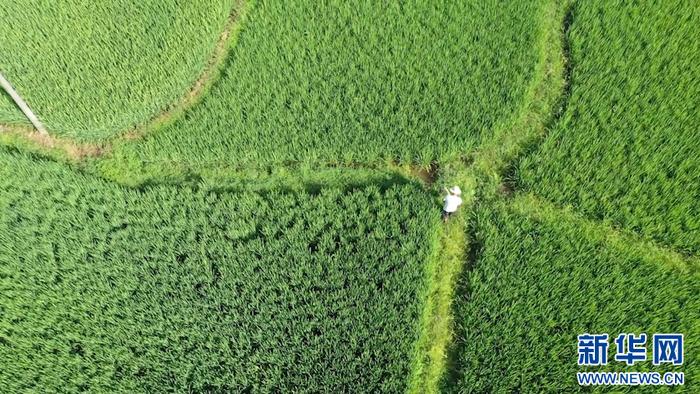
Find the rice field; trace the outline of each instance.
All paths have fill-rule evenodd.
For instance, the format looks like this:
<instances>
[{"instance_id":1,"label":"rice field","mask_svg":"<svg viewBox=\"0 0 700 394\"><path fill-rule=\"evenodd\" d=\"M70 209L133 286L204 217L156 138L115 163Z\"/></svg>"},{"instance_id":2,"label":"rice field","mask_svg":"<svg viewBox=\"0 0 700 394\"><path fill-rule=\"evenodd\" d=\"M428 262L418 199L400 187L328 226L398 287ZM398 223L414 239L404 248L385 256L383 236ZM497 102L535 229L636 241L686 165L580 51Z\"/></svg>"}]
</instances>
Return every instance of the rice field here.
<instances>
[{"instance_id":1,"label":"rice field","mask_svg":"<svg viewBox=\"0 0 700 394\"><path fill-rule=\"evenodd\" d=\"M687 261L644 244L611 238L603 226L588 222L574 214L566 214L536 205L526 198L519 198L512 204L480 209L476 214L476 243L480 246L479 257L474 263L474 269L464 278L456 309L458 340L455 355L457 365L452 382L445 387L446 392L473 393L498 392L591 392L591 387L579 387L575 373L586 369L577 365L577 336L586 333L608 333L612 338L621 333L685 333L685 361L682 367L666 365L654 367L650 361L629 366L613 361L615 346L610 344L609 366L587 369L596 371L684 371L686 384L678 388L679 392L696 392L700 376L700 368L696 361L700 348L692 339L700 335L700 300L697 295L700 291L700 260ZM617 386L618 392L658 392L659 387Z\"/></svg>"},{"instance_id":2,"label":"rice field","mask_svg":"<svg viewBox=\"0 0 700 394\"><path fill-rule=\"evenodd\" d=\"M123 161L189 164L207 166L235 163L242 166L282 165L289 162L336 163L367 163L389 161L427 165L434 161L456 160L466 154L502 122L506 122L519 107L535 68L539 20L545 2L540 0L503 3L496 1L419 1L404 3L349 2L336 1L320 2L306 0L290 3L256 0L221 78L199 105L174 124L153 134L145 140L121 147L115 154Z\"/></svg>"},{"instance_id":3,"label":"rice field","mask_svg":"<svg viewBox=\"0 0 700 394\"><path fill-rule=\"evenodd\" d=\"M425 288L425 265L430 255L438 219L430 196L414 185L395 186L384 190L374 187L352 190L326 189L315 195L282 192L254 193L227 193L180 187L162 186L140 190L125 188L78 173L55 163L36 161L20 154L0 151L0 286L0 384L5 392L42 391L104 391L149 392L172 391L262 392L290 390L354 392L361 391L394 392L405 391L418 332L418 320Z\"/></svg>"},{"instance_id":4,"label":"rice field","mask_svg":"<svg viewBox=\"0 0 700 394\"><path fill-rule=\"evenodd\" d=\"M654 366L648 361L629 369L614 363L596 371L683 371L686 385L660 391L696 393L700 379L700 314L700 125L698 68L700 7L694 2L573 0L356 2L299 0L294 2L216 0L212 2L110 0L96 4L79 0L50 3L33 0L0 3L0 67L63 145L97 143L99 155L65 163L50 141L15 143L24 137L0 135L0 382L3 392L374 392L399 393L582 392L611 390L578 385L577 336L586 333L684 333L686 361L682 367ZM159 121L147 123L155 114L172 108L211 64L225 28L226 58L189 102ZM465 205L445 224L439 219L444 186L461 185ZM0 128L25 121L4 95L0 99ZM615 386L617 392L657 391L642 387ZM245 9L245 23L230 24L239 10ZM123 134L146 121L148 128Z\"/></svg>"},{"instance_id":5,"label":"rice field","mask_svg":"<svg viewBox=\"0 0 700 394\"><path fill-rule=\"evenodd\" d=\"M10 0L0 2L0 52L0 69L52 134L84 141L103 140L120 134L148 120L180 98L193 84L206 64L234 7L234 0L217 0L204 3L178 0L107 0L103 1L67 0L57 2L38 0ZM0 104L0 123L27 123L22 114L4 94Z\"/></svg>"},{"instance_id":6,"label":"rice field","mask_svg":"<svg viewBox=\"0 0 700 394\"><path fill-rule=\"evenodd\" d=\"M574 9L570 34L571 94L567 101L566 110L537 151L522 162L518 173L521 186L561 205L571 205L593 218L609 221L620 227L640 234L681 251L696 254L700 251L700 111L698 98L700 94L700 67L697 60L700 55L700 43L695 38L700 20L700 3L689 1L674 3L664 2L586 1L577 3Z\"/></svg>"}]
</instances>

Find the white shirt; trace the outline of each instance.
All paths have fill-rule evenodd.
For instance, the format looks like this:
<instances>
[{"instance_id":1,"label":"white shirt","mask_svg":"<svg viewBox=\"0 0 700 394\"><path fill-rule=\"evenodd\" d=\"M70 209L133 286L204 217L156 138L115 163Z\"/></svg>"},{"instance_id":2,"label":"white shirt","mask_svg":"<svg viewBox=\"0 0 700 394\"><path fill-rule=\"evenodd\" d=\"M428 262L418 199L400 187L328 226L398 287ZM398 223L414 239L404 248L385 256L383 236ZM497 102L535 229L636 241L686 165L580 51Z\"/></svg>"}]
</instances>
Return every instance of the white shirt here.
<instances>
[{"instance_id":1,"label":"white shirt","mask_svg":"<svg viewBox=\"0 0 700 394\"><path fill-rule=\"evenodd\" d=\"M457 209L462 203L462 199L458 196L450 194L444 198L444 205L443 210L448 213L455 212Z\"/></svg>"}]
</instances>

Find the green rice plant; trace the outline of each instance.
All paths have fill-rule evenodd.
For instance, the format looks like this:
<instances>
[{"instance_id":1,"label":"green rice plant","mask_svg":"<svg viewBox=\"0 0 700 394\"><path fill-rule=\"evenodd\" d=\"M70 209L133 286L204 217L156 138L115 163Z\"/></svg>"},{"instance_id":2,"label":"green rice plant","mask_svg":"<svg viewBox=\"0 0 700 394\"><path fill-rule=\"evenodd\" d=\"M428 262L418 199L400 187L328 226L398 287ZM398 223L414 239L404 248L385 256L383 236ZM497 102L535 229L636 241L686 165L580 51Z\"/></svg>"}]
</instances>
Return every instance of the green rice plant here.
<instances>
[{"instance_id":1,"label":"green rice plant","mask_svg":"<svg viewBox=\"0 0 700 394\"><path fill-rule=\"evenodd\" d=\"M190 187L152 186L134 190L75 172L58 164L2 151L0 157L0 385L7 392L41 391L140 392L269 392L274 391L405 392L419 329L418 324L425 287L425 267L439 219L431 196L412 183L381 190L373 186L348 190L328 187L315 194L274 192L257 193L230 193Z\"/></svg>"},{"instance_id":2,"label":"green rice plant","mask_svg":"<svg viewBox=\"0 0 700 394\"><path fill-rule=\"evenodd\" d=\"M146 121L173 103L187 91L199 76L215 46L234 5L234 0L218 0L205 2L174 0L104 0L100 1L78 0L51 1L37 0L11 0L0 2L0 69L45 124L52 134L84 140L98 140L113 136ZM0 102L0 122L9 123L25 122L20 111L4 95Z\"/></svg>"},{"instance_id":3,"label":"green rice plant","mask_svg":"<svg viewBox=\"0 0 700 394\"><path fill-rule=\"evenodd\" d=\"M169 163L175 161L207 165L224 161L251 166L295 162L372 163L388 160L426 165L437 160L446 161L462 157L483 138L488 138L494 126L508 118L517 110L532 78L538 57L536 49L540 14L545 2L540 0L514 2L486 1L343 2L337 0L322 2L308 0L288 2L257 0L222 77L200 104L173 125L158 131L144 141L135 141L117 149L115 154L137 162Z\"/></svg>"},{"instance_id":4,"label":"green rice plant","mask_svg":"<svg viewBox=\"0 0 700 394\"><path fill-rule=\"evenodd\" d=\"M571 76L571 92L565 111L539 150L522 162L518 173L521 186L561 205L572 205L592 218L605 220L686 253L697 254L700 250L700 109L700 62L700 42L696 39L700 16L700 3L696 1L669 2L592 0L578 2L573 12L569 37Z\"/></svg>"},{"instance_id":5,"label":"green rice plant","mask_svg":"<svg viewBox=\"0 0 700 394\"><path fill-rule=\"evenodd\" d=\"M577 371L684 371L686 378L684 392L696 392L700 376L700 365L695 361L700 355L700 344L692 339L700 336L700 281L698 260L686 261L681 256L644 244L637 245L628 239L611 237L609 228L586 221L573 214L534 204L526 199L516 199L511 205L497 204L477 209L475 231L479 258L462 282L456 310L459 321L455 374L445 387L448 392L474 393L497 392L589 392L591 388L578 386L576 375ZM685 364L681 367L661 366L653 367L651 361L638 363L631 367L612 361L608 366L583 368L577 365L577 336L586 333L607 333L614 338L620 333L643 333L647 334L680 332L685 334ZM618 391L645 392L645 387L617 386ZM611 342L609 360L613 360L616 345ZM659 387L649 386L646 391L658 392Z\"/></svg>"}]
</instances>

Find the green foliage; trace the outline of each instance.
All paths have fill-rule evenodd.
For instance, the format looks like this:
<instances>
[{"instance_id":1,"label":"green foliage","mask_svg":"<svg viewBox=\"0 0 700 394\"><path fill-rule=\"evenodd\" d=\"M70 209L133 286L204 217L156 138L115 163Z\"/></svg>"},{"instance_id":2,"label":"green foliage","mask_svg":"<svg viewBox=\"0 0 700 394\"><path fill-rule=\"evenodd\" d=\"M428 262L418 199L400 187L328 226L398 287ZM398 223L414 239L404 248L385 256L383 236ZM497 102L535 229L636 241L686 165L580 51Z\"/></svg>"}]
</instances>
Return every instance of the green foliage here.
<instances>
[{"instance_id":1,"label":"green foliage","mask_svg":"<svg viewBox=\"0 0 700 394\"><path fill-rule=\"evenodd\" d=\"M145 121L180 97L198 77L213 49L233 6L234 0L218 0L205 2L172 0L69 0L57 1L35 0L0 1L0 69L43 121L51 133L83 140L103 139ZM2 97L0 101L0 122L26 121L9 99Z\"/></svg>"},{"instance_id":2,"label":"green foliage","mask_svg":"<svg viewBox=\"0 0 700 394\"><path fill-rule=\"evenodd\" d=\"M253 167L237 166L233 163L220 162L209 166L202 167L184 162L157 163L153 162L136 162L123 157L113 156L105 159L94 160L89 163L91 170L103 177L123 185L138 186L149 184L170 184L179 185L203 182L215 189L222 189L230 191L239 191L278 190L315 192L325 187L353 187L365 185L373 185L383 188L390 185L413 182L418 183L425 181L420 176L411 172L411 168L387 163L372 165L341 166L331 165L311 165L307 163Z\"/></svg>"},{"instance_id":3,"label":"green foliage","mask_svg":"<svg viewBox=\"0 0 700 394\"><path fill-rule=\"evenodd\" d=\"M439 391L440 381L447 372L448 348L454 339L453 301L455 297L455 284L460 276L467 257L466 255L467 245L464 214L459 213L448 221L437 235L436 244L434 254L425 265L429 274L428 287L421 319L421 330L417 345L418 349L411 375L408 392L417 394L434 393ZM462 207L460 212L469 211L470 200L466 202L467 207Z\"/></svg>"},{"instance_id":4,"label":"green foliage","mask_svg":"<svg viewBox=\"0 0 700 394\"><path fill-rule=\"evenodd\" d=\"M438 219L430 196L414 185L394 186L383 192L374 187L353 190L325 189L316 195L275 192L232 194L185 187L155 186L139 190L120 187L49 162L34 161L20 155L0 152L0 386L7 392L40 391L108 391L143 392L180 391L267 392L271 391L398 392L406 390L417 336L427 259Z\"/></svg>"},{"instance_id":5,"label":"green foliage","mask_svg":"<svg viewBox=\"0 0 700 394\"><path fill-rule=\"evenodd\" d=\"M691 38L700 13L697 3L580 0L571 15L564 12L568 0L357 2L299 0L288 2L262 0L245 3L251 10L221 75L197 104L151 125L145 140L117 142L107 158L82 162L80 168L116 183L17 152L0 151L0 386L4 391L243 392L432 392L443 382L449 392L576 392L576 335L586 332L683 332L688 339L700 337L698 265L682 254L700 252L700 158L697 64L700 44ZM0 3L0 48L11 56L0 56L0 67L55 134L84 140L107 139L173 103L200 74L235 0L207 3L181 0L24 2ZM426 189L457 183L465 189L463 212L440 229L434 198L417 184L437 175L406 164L438 170L439 181ZM512 191L502 183L513 161L543 134L550 119L557 120L543 146L516 168L521 185L534 193L498 202ZM686 341L686 389L693 391L700 376L699 345ZM23 119L6 98L0 94L0 122L19 122ZM567 210L539 203L534 194L607 223L584 220ZM629 232L607 231L611 222L643 234L641 243ZM559 41L563 21L574 22L565 40ZM458 339L454 361L447 354L452 338ZM458 290L454 285L464 266L469 271ZM562 89L565 107L561 115L555 103ZM675 247L683 253L668 252L650 239ZM0 140L27 150L9 134ZM467 220L477 236L467 240Z\"/></svg>"},{"instance_id":6,"label":"green foliage","mask_svg":"<svg viewBox=\"0 0 700 394\"><path fill-rule=\"evenodd\" d=\"M561 205L568 204L596 219L608 219L624 227L688 253L700 252L700 110L700 62L700 41L695 39L700 21L700 2L665 2L592 0L579 2L574 11L570 34L571 94L564 114L538 152L521 163L519 176L523 186Z\"/></svg>"},{"instance_id":7,"label":"green foliage","mask_svg":"<svg viewBox=\"0 0 700 394\"><path fill-rule=\"evenodd\" d=\"M697 268L667 265L644 249L636 249L610 240L607 234L552 211L542 219L540 213L524 215L505 207L482 208L476 214L476 230L480 256L462 287L463 296L457 300L457 316L460 321L457 377L450 389L456 392L589 392L577 384L577 335L585 333L606 333L615 336L622 332L647 333L681 332L689 338L700 337L700 298L700 280ZM681 370L686 374L685 390L695 393L700 375L700 343L691 339L685 341L685 363ZM630 370L623 364L611 362L607 370ZM651 361L635 365L635 371L651 370ZM652 370L665 371L672 367L662 366ZM628 389L640 392L640 386Z\"/></svg>"},{"instance_id":8,"label":"green foliage","mask_svg":"<svg viewBox=\"0 0 700 394\"><path fill-rule=\"evenodd\" d=\"M544 2L540 0L514 2L488 1L345 2L337 1L320 2L309 0L286 2L261 0L252 8L249 23L242 32L223 76L203 101L176 124L154 134L144 142L138 141L124 147L124 155L136 157L136 161L206 163L226 161L246 165L281 164L290 161L332 162L375 162L387 159L422 164L459 158L491 133L494 126L515 112L525 93L538 59L535 49L539 18Z\"/></svg>"}]
</instances>

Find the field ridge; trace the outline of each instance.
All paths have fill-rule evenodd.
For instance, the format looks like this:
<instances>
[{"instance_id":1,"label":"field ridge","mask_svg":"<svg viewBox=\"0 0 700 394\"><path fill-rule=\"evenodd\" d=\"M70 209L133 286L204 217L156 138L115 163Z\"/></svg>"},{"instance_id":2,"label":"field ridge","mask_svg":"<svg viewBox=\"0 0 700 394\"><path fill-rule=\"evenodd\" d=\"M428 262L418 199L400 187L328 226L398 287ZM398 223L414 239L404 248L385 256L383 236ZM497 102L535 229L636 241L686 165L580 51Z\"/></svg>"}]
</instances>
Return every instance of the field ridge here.
<instances>
[{"instance_id":1,"label":"field ridge","mask_svg":"<svg viewBox=\"0 0 700 394\"><path fill-rule=\"evenodd\" d=\"M576 211L571 207L560 207L531 193L517 195L508 201L508 208L522 215L547 223L554 223L564 221L575 224L587 234L599 239L603 239L610 245L632 254L646 257L687 273L695 273L700 272L700 258L696 256L688 256L669 247L643 237L637 234L614 227L612 223L588 218Z\"/></svg>"},{"instance_id":2,"label":"field ridge","mask_svg":"<svg viewBox=\"0 0 700 394\"><path fill-rule=\"evenodd\" d=\"M687 255L612 226L608 222L584 217L570 207L560 207L531 193L518 191L515 172L521 160L535 150L550 128L564 112L571 92L571 64L568 35L574 15L574 6L572 0L559 0L544 7L541 17L539 59L521 108L512 118L497 127L492 138L483 141L467 161L460 159L442 163L432 163L428 169L423 165L387 162L369 163L349 163L327 162L311 165L302 161L266 166L235 166L217 162L196 171L181 162L166 163L159 161L152 166L142 167L111 156L89 168L98 176L124 186L142 188L164 183L182 185L203 183L219 191L236 191L240 189L317 191L340 183L352 190L354 184L417 182L437 199L441 186L457 183L465 189L465 203L459 215L438 229L430 246L431 254L426 264L427 287L421 313L408 387L409 392L436 392L448 380L455 380L452 354L456 349L453 305L457 295L468 297L469 271L481 257L473 211L480 205L500 204L527 217L546 222L566 221L577 225L587 234L634 255L652 258L684 272L698 272L700 258ZM78 162L111 153L111 143L137 139L174 121L200 100L220 75L221 69L253 1L238 0L210 60L191 89L168 109L141 125L114 138L106 145L77 144L69 139L54 138L39 139L25 126L0 126L0 142L24 146ZM342 172L349 172L348 178L332 178Z\"/></svg>"},{"instance_id":3,"label":"field ridge","mask_svg":"<svg viewBox=\"0 0 700 394\"><path fill-rule=\"evenodd\" d=\"M416 345L415 358L409 380L408 393L430 393L439 392L439 386L446 373L449 356L449 345L454 339L454 317L451 311L457 288L456 284L464 269L469 245L465 229L469 219L469 213L474 202L472 197L466 201L458 214L438 229L438 233L432 247L434 251L426 265L428 289L424 298L424 304L419 327L419 338Z\"/></svg>"},{"instance_id":4,"label":"field ridge","mask_svg":"<svg viewBox=\"0 0 700 394\"><path fill-rule=\"evenodd\" d=\"M567 10L564 22L564 30L563 51L565 64L564 73L565 77L562 95L550 119L538 137L527 144L524 148L513 160L506 171L499 189L507 194L516 194L522 192L534 192L532 181L528 181L527 166L533 166L537 159L536 152L540 155L544 154L539 148L550 149L550 154L560 149L565 150L564 136L568 134L575 134L575 125L571 119L579 109L570 109L570 114L565 116L571 94L574 69L585 69L585 58L581 57L577 66L577 59L572 59L571 52L570 28L574 21L577 11L577 7L580 7L581 18L584 18L584 8L576 2L568 1ZM560 206L577 201L572 208L591 220L606 224L610 220L611 225L623 232L634 233L639 236L643 236L673 253L690 258L699 256L691 247L684 248L667 238L663 242L660 237L654 240L654 236L644 232L639 223L624 222L624 217L616 216L615 211L623 211L624 206L618 205L623 202L631 203L624 200L624 195L606 195L604 199L621 202L610 205L618 207L605 213L595 213L580 200L575 199L568 201L558 200L551 191L559 189L559 185L552 185L549 190L549 194L542 189L537 192L540 196L556 206ZM666 170L666 176L673 177L676 171L681 170L672 168ZM684 209L690 209L680 201L676 201L677 207ZM577 81L577 87L585 86L584 81ZM556 141L556 147L549 142L550 137ZM571 105L575 107L578 101L574 100ZM688 173L692 173L692 169L684 169ZM556 130L568 128L573 128L573 130ZM539 166L546 166L541 161ZM692 229L685 229L689 234ZM580 76L581 80L586 76ZM629 230L624 226L630 226ZM668 221L664 219L661 223Z\"/></svg>"},{"instance_id":5,"label":"field ridge","mask_svg":"<svg viewBox=\"0 0 700 394\"><path fill-rule=\"evenodd\" d=\"M72 162L78 162L84 159L102 156L110 148L104 144L82 143L77 142L69 138L61 137L50 134L42 134L35 129L30 125L16 125L0 124L0 142L7 146L13 146L20 147L29 151Z\"/></svg>"},{"instance_id":6,"label":"field ridge","mask_svg":"<svg viewBox=\"0 0 700 394\"><path fill-rule=\"evenodd\" d=\"M521 108L511 119L497 128L493 137L481 144L468 160L457 160L440 165L437 185L458 184L469 192L464 196L465 203L461 214L443 226L438 245L438 255L445 253L429 263L432 269L428 294L422 320L421 338L417 346L421 350L410 379L409 392L439 392L441 387L455 379L453 375L456 349L453 304L460 288L467 285L465 278L479 256L479 247L473 224L472 210L479 205L501 199L502 195L498 191L505 173L522 152L544 135L558 99L566 94L564 69L566 63L564 49L568 26L565 15L569 15L570 1L549 3L542 11L538 64Z\"/></svg>"},{"instance_id":7,"label":"field ridge","mask_svg":"<svg viewBox=\"0 0 700 394\"><path fill-rule=\"evenodd\" d=\"M575 3L569 0L563 0L557 14L549 9L550 18L543 22L553 28L552 19L559 20L559 43L552 42L549 48L558 47L559 53L550 52L545 58L550 59L550 69L536 75L540 77L539 85L535 82L530 92L530 102L526 103L510 127L506 126L496 132L493 139L482 144L476 151L468 176L478 182L477 197L472 210L472 215L482 207L502 206L509 211L530 219L552 225L563 222L578 228L587 239L598 241L632 258L656 262L683 274L696 275L700 272L700 257L687 254L616 226L612 222L587 217L570 206L559 206L534 194L519 191L516 171L521 161L539 147L550 130L565 113L571 93L571 79L574 66L570 54L570 30L575 14ZM469 260L457 285L456 295L464 302L470 303L470 277L472 270L483 254L479 240L481 233L474 223L478 218L472 216L468 229ZM449 368L441 384L441 389L449 391L459 391L459 384L463 370L458 367L457 353L460 349L459 343L452 343L447 363ZM457 342L461 334L457 333Z\"/></svg>"},{"instance_id":8,"label":"field ridge","mask_svg":"<svg viewBox=\"0 0 700 394\"><path fill-rule=\"evenodd\" d=\"M200 75L191 86L189 90L174 103L142 124L130 130L115 138L129 140L140 139L146 134L171 123L184 114L186 110L198 103L220 76L227 58L241 30L245 19L255 0L237 0L218 39L214 49Z\"/></svg>"},{"instance_id":9,"label":"field ridge","mask_svg":"<svg viewBox=\"0 0 700 394\"><path fill-rule=\"evenodd\" d=\"M491 198L497 195L514 191L511 184L512 172L521 158L537 147L538 143L546 136L547 130L563 112L570 93L569 83L571 68L568 52L568 33L573 13L573 6L570 0L562 0L548 4L542 16L542 39L543 43L540 47L538 70L528 91L528 95L520 112L515 116L513 121L498 128L493 138L486 141L480 145L474 155L473 172L483 180L483 197Z\"/></svg>"},{"instance_id":10,"label":"field ridge","mask_svg":"<svg viewBox=\"0 0 700 394\"><path fill-rule=\"evenodd\" d=\"M542 11L539 53L537 68L521 109L508 121L498 126L493 137L481 143L473 154L471 162L453 163L440 169L462 184L471 185L475 194L468 204L470 217L462 224L465 251L459 277L452 281L451 294L461 297L469 297L469 274L480 257L481 247L473 214L479 205L487 205L502 201L513 192L508 189L511 170L523 155L533 148L546 134L546 130L561 112L562 104L568 96L569 73L567 53L567 36L572 14L572 4L570 0L550 2ZM458 381L457 356L459 338L455 334L453 303L457 300L454 296L449 299L450 334L443 345L445 357L440 362L441 375L432 392L441 391Z\"/></svg>"}]
</instances>

